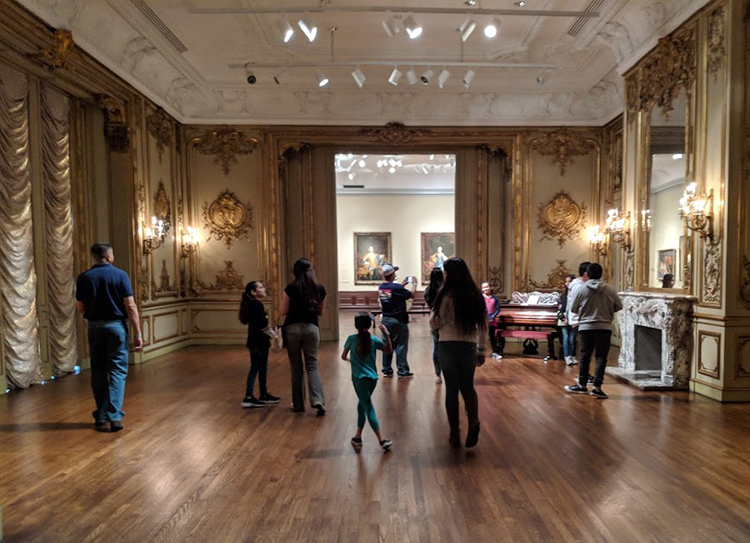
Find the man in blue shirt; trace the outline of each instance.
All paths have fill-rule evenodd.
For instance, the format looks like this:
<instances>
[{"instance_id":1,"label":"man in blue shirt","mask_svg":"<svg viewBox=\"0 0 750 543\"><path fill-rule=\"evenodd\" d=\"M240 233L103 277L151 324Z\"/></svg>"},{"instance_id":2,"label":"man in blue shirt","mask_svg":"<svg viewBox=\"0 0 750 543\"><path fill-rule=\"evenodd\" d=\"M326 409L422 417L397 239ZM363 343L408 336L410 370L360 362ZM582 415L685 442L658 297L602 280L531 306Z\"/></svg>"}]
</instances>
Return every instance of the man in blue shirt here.
<instances>
[{"instance_id":1,"label":"man in blue shirt","mask_svg":"<svg viewBox=\"0 0 750 543\"><path fill-rule=\"evenodd\" d=\"M129 320L136 334L133 348L136 352L142 349L143 343L138 312L128 274L113 266L114 257L112 247L106 243L96 243L90 248L95 265L77 278L76 295L78 308L88 322L88 336L91 366L92 387L97 409L92 413L95 420L95 429L102 432L123 430L122 418L124 414L122 410L126 378L128 371L128 332L127 321Z\"/></svg>"},{"instance_id":2,"label":"man in blue shirt","mask_svg":"<svg viewBox=\"0 0 750 543\"><path fill-rule=\"evenodd\" d=\"M408 282L400 283L395 282L396 272L399 268L386 263L382 268L382 272L385 282L380 285L378 291L379 303L382 310L381 322L388 330L396 356L397 364L397 370L399 378L408 378L413 377L407 359L409 333L408 326L408 316L406 302L414 294L403 286ZM393 353L384 353L382 370L385 377L393 377L392 363Z\"/></svg>"}]
</instances>

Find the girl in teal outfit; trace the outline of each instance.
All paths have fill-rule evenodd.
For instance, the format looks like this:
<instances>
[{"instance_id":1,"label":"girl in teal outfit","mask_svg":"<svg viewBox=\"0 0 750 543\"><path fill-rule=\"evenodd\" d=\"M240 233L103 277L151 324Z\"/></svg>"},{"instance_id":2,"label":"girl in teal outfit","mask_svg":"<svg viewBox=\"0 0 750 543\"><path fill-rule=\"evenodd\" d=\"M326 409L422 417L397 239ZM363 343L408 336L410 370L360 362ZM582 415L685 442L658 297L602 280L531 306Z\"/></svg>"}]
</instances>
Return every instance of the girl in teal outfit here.
<instances>
[{"instance_id":1,"label":"girl in teal outfit","mask_svg":"<svg viewBox=\"0 0 750 543\"><path fill-rule=\"evenodd\" d=\"M368 420L379 441L382 448L387 451L393 443L389 440L383 439L371 397L376 387L378 378L376 363L377 350L382 350L385 354L389 354L393 351L391 341L386 327L381 324L380 329L385 338L385 342L369 333L374 318L368 313L358 313L355 318L355 326L359 333L350 335L347 339L341 356L343 360L347 361L351 353L352 382L359 401L357 406L358 414L357 432L351 442L354 447L358 449L362 447L362 434L366 419Z\"/></svg>"}]
</instances>

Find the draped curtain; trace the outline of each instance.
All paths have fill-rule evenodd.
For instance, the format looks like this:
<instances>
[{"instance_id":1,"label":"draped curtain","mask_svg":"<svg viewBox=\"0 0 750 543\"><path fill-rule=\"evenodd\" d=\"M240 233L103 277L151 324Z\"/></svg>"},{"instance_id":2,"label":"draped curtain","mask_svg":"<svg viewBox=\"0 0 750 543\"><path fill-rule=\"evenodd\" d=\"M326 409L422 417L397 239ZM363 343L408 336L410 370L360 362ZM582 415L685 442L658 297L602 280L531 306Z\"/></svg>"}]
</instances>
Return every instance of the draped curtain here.
<instances>
[{"instance_id":1,"label":"draped curtain","mask_svg":"<svg viewBox=\"0 0 750 543\"><path fill-rule=\"evenodd\" d=\"M41 367L39 349L36 299L37 289L37 279L34 264L29 143L29 93L28 80L25 75L8 67L0 66L0 281L2 301L2 316L1 325L3 329L5 361L8 384L14 387L24 388L41 380Z\"/></svg>"},{"instance_id":2,"label":"draped curtain","mask_svg":"<svg viewBox=\"0 0 750 543\"><path fill-rule=\"evenodd\" d=\"M54 376L74 371L77 358L76 315L76 305L74 297L74 245L71 192L69 98L47 87L41 92L42 163L45 221L45 244L49 326L49 358Z\"/></svg>"}]
</instances>

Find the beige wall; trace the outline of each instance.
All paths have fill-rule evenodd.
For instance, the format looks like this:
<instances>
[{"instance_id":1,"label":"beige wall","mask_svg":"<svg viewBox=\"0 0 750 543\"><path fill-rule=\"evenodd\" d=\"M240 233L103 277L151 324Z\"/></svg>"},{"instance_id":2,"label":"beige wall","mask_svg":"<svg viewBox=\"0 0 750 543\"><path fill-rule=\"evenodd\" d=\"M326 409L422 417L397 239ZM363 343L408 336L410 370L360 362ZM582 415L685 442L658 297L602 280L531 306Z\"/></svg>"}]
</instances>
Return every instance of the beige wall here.
<instances>
[{"instance_id":1,"label":"beige wall","mask_svg":"<svg viewBox=\"0 0 750 543\"><path fill-rule=\"evenodd\" d=\"M354 232L391 232L393 263L399 267L399 277L403 279L408 275L416 276L420 281L419 290L423 290L421 283L421 232L454 232L455 200L454 195L338 195L336 199L337 209L338 262L339 276L338 287L340 291L366 291L374 289L372 285L354 285Z\"/></svg>"},{"instance_id":2,"label":"beige wall","mask_svg":"<svg viewBox=\"0 0 750 543\"><path fill-rule=\"evenodd\" d=\"M661 286L661 282L658 278L658 254L659 250L675 249L675 288L681 288L683 283L683 274L680 268L681 254L680 237L684 235L684 223L680 218L677 211L680 199L684 191L684 186L681 184L651 195L649 204L652 217L657 218L650 233L649 246L650 253L649 260L649 281L651 285L657 288Z\"/></svg>"}]
</instances>

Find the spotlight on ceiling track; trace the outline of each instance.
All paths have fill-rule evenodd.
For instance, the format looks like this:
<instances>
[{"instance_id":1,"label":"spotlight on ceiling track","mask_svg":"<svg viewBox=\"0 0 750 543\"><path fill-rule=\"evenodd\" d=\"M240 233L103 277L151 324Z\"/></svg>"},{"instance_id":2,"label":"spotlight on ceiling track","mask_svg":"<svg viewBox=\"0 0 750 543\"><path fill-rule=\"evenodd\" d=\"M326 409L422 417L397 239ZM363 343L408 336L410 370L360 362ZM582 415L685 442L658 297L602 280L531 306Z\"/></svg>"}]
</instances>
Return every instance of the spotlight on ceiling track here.
<instances>
[{"instance_id":1,"label":"spotlight on ceiling track","mask_svg":"<svg viewBox=\"0 0 750 543\"><path fill-rule=\"evenodd\" d=\"M329 78L319 69L315 71L315 73L319 88L320 87L325 87L329 82Z\"/></svg>"},{"instance_id":2,"label":"spotlight on ceiling track","mask_svg":"<svg viewBox=\"0 0 750 543\"><path fill-rule=\"evenodd\" d=\"M499 28L501 23L499 17L494 17L490 23L485 27L484 32L485 36L490 39L494 38L497 36Z\"/></svg>"},{"instance_id":3,"label":"spotlight on ceiling track","mask_svg":"<svg viewBox=\"0 0 750 543\"><path fill-rule=\"evenodd\" d=\"M467 18L461 25L458 30L460 34L462 41L465 42L469 39L470 35L472 34L476 27L476 23L472 18Z\"/></svg>"},{"instance_id":4,"label":"spotlight on ceiling track","mask_svg":"<svg viewBox=\"0 0 750 543\"><path fill-rule=\"evenodd\" d=\"M428 84L430 79L434 76L434 70L430 69L426 70L420 78L420 79L423 84L426 85Z\"/></svg>"},{"instance_id":5,"label":"spotlight on ceiling track","mask_svg":"<svg viewBox=\"0 0 750 543\"><path fill-rule=\"evenodd\" d=\"M412 15L409 15L403 22L404 27L410 39L414 40L420 37L422 33L423 29L416 21Z\"/></svg>"},{"instance_id":6,"label":"spotlight on ceiling track","mask_svg":"<svg viewBox=\"0 0 750 543\"><path fill-rule=\"evenodd\" d=\"M257 80L257 78L251 70L246 71L247 77L247 83L251 85L252 85L256 84Z\"/></svg>"},{"instance_id":7,"label":"spotlight on ceiling track","mask_svg":"<svg viewBox=\"0 0 750 543\"><path fill-rule=\"evenodd\" d=\"M419 80L417 76L415 70L411 69L406 72L406 76L408 81L410 85L412 85L416 84Z\"/></svg>"},{"instance_id":8,"label":"spotlight on ceiling track","mask_svg":"<svg viewBox=\"0 0 750 543\"><path fill-rule=\"evenodd\" d=\"M400 32L400 28L397 20L394 16L382 21L382 25L386 33L390 37L392 37Z\"/></svg>"},{"instance_id":9,"label":"spotlight on ceiling track","mask_svg":"<svg viewBox=\"0 0 750 543\"><path fill-rule=\"evenodd\" d=\"M443 89L445 85L450 76L450 72L446 69L444 68L441 72L438 77L438 82L439 88Z\"/></svg>"},{"instance_id":10,"label":"spotlight on ceiling track","mask_svg":"<svg viewBox=\"0 0 750 543\"><path fill-rule=\"evenodd\" d=\"M464 76L462 81L465 88L468 90L470 85L472 81L475 76L475 71L471 69L469 69Z\"/></svg>"},{"instance_id":11,"label":"spotlight on ceiling track","mask_svg":"<svg viewBox=\"0 0 750 543\"><path fill-rule=\"evenodd\" d=\"M317 27L311 24L309 20L305 17L303 17L298 21L298 25L309 41L309 42L313 42L316 38L317 34Z\"/></svg>"},{"instance_id":12,"label":"spotlight on ceiling track","mask_svg":"<svg viewBox=\"0 0 750 543\"><path fill-rule=\"evenodd\" d=\"M287 20L279 20L279 29L283 39L283 43L287 43L292 39L294 35L294 29Z\"/></svg>"},{"instance_id":13,"label":"spotlight on ceiling track","mask_svg":"<svg viewBox=\"0 0 750 543\"><path fill-rule=\"evenodd\" d=\"M537 84L542 85L544 85L546 81L544 77L540 75L536 79Z\"/></svg>"},{"instance_id":14,"label":"spotlight on ceiling track","mask_svg":"<svg viewBox=\"0 0 750 543\"><path fill-rule=\"evenodd\" d=\"M402 75L402 73L398 68L394 68L388 80L389 83L395 86L397 86L400 79Z\"/></svg>"},{"instance_id":15,"label":"spotlight on ceiling track","mask_svg":"<svg viewBox=\"0 0 750 543\"><path fill-rule=\"evenodd\" d=\"M352 76L355 82L358 86L360 88L362 88L365 82L366 78L363 72L358 68L357 68L352 72Z\"/></svg>"}]
</instances>

